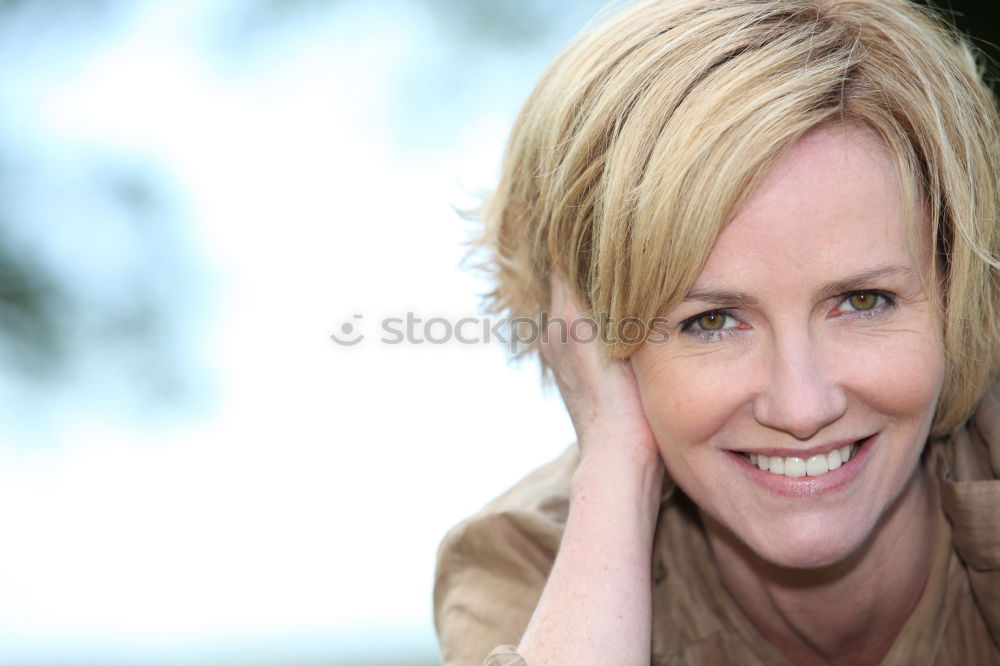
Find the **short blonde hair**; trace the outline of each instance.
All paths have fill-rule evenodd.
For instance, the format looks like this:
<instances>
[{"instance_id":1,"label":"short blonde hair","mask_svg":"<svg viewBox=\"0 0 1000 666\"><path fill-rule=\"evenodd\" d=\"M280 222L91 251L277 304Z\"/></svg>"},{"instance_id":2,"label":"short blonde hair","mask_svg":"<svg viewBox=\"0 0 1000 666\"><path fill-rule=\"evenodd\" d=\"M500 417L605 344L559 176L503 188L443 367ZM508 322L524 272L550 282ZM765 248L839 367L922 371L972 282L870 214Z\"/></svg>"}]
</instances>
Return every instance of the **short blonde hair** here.
<instances>
[{"instance_id":1,"label":"short blonde hair","mask_svg":"<svg viewBox=\"0 0 1000 666\"><path fill-rule=\"evenodd\" d=\"M547 69L518 117L507 148L499 184L482 209L483 233L477 244L496 287L485 299L488 311L538 320L548 305L548 275L556 270L567 279L579 304L600 321L651 320L677 304L696 279L720 231L784 149L818 124L840 121L865 124L882 138L897 164L910 219L929 217L943 276L931 275L929 284L942 284L946 376L932 431L940 435L968 417L1000 365L1000 293L996 257L1000 255L997 160L999 144L997 111L968 43L933 12L904 0L646 0L635 4L578 37ZM608 358L626 358L642 343L611 338L605 348Z\"/></svg>"}]
</instances>

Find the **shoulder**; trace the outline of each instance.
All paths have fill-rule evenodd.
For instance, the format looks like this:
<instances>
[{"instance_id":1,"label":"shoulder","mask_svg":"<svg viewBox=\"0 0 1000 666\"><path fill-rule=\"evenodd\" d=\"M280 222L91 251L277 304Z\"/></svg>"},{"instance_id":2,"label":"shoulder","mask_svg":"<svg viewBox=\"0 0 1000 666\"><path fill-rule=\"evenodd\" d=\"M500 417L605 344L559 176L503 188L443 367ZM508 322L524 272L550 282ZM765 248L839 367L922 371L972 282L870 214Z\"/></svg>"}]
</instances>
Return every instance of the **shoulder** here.
<instances>
[{"instance_id":1,"label":"shoulder","mask_svg":"<svg viewBox=\"0 0 1000 666\"><path fill-rule=\"evenodd\" d=\"M518 643L535 607L557 552L567 516L570 481L578 461L578 448L574 445L555 460L535 470L476 514L457 525L447 534L439 549L434 594L435 621L445 666L479 665L495 646Z\"/></svg>"},{"instance_id":2,"label":"shoulder","mask_svg":"<svg viewBox=\"0 0 1000 666\"><path fill-rule=\"evenodd\" d=\"M928 444L929 461L937 476L942 507L951 525L953 546L964 565L976 601L995 643L1000 644L1000 523L1000 414L1000 378L984 396L971 419L957 427L944 438L932 439Z\"/></svg>"}]
</instances>

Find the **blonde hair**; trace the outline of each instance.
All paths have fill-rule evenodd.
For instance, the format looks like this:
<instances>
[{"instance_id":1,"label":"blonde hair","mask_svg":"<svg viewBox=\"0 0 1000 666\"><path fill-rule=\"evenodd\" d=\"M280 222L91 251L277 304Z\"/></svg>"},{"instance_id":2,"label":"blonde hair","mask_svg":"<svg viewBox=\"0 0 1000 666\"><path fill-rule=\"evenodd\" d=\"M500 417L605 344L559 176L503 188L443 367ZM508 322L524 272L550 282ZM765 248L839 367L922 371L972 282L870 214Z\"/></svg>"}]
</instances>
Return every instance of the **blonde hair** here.
<instances>
[{"instance_id":1,"label":"blonde hair","mask_svg":"<svg viewBox=\"0 0 1000 666\"><path fill-rule=\"evenodd\" d=\"M1000 227L997 223L998 115L969 46L953 29L928 10L903 0L649 0L637 3L579 37L548 67L519 115L508 144L499 185L482 208L483 234L478 243L496 287L486 298L488 311L539 320L548 305L548 275L554 270L564 275L580 305L601 322L636 318L647 323L678 303L697 277L719 233L780 153L813 127L834 121L864 124L876 133L894 156L911 219L929 217L943 275L930 275L930 284L942 284L946 376L932 432L940 434L967 418L1000 365L1000 295L996 257L1000 255ZM609 358L628 357L642 342L616 340L612 334L604 350Z\"/></svg>"}]
</instances>

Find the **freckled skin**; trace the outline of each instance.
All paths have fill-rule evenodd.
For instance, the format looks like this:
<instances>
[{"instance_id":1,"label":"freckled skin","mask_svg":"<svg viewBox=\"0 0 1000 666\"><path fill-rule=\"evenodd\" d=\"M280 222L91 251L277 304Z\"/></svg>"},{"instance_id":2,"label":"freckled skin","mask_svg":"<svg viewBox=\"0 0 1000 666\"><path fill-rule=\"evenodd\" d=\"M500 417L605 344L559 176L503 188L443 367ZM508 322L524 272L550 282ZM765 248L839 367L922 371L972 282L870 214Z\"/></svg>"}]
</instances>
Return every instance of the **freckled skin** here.
<instances>
[{"instance_id":1,"label":"freckled skin","mask_svg":"<svg viewBox=\"0 0 1000 666\"><path fill-rule=\"evenodd\" d=\"M791 147L719 237L693 289L749 295L756 303L726 309L725 321L703 316L726 306L702 301L685 302L666 315L672 324L670 343L643 346L631 357L644 409L668 471L701 509L763 559L784 567L824 567L845 560L873 538L893 538L894 528L881 519L895 503L904 508L890 517L898 525L929 520L905 495L928 492L923 476L915 474L942 384L945 363L941 339L941 323L920 282L924 266L909 254L898 183L888 154L875 137L860 129L827 128L813 132ZM832 493L796 499L774 494L740 474L730 451L770 448L804 449L829 442L859 439L879 433L861 473L847 486ZM820 293L825 285L886 265L902 268L832 296Z\"/></svg>"}]
</instances>

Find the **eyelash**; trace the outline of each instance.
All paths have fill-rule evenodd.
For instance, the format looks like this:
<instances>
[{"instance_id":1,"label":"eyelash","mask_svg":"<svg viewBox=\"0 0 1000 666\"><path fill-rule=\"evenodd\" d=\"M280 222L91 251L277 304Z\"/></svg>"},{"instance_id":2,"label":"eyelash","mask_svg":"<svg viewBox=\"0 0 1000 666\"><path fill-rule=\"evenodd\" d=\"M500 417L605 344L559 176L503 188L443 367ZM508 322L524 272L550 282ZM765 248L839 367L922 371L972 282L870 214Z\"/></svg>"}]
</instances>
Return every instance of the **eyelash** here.
<instances>
[{"instance_id":1,"label":"eyelash","mask_svg":"<svg viewBox=\"0 0 1000 666\"><path fill-rule=\"evenodd\" d=\"M699 313L683 321L680 327L680 332L709 341L716 340L739 331L739 327L711 330L694 328L699 319L712 314L735 319L736 309L724 308ZM853 296L861 294L872 294L883 300L868 310L849 310L842 312L840 316L852 319L869 319L895 307L897 302L895 296L888 292L872 289L848 292L841 295L838 302L838 307Z\"/></svg>"}]
</instances>

